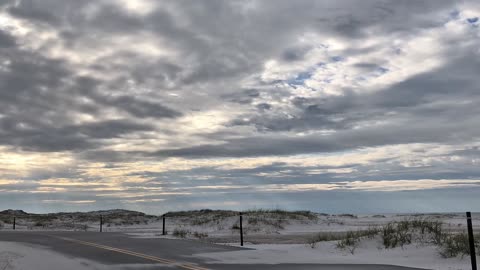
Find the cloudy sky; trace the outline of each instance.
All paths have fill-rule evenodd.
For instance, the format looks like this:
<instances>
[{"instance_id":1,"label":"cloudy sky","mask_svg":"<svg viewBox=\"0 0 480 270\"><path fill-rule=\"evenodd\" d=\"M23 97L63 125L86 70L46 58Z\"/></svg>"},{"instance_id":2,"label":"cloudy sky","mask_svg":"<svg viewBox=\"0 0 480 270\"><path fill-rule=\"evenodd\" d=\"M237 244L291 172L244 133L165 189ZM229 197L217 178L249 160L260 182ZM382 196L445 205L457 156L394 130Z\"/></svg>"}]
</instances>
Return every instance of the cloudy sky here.
<instances>
[{"instance_id":1,"label":"cloudy sky","mask_svg":"<svg viewBox=\"0 0 480 270\"><path fill-rule=\"evenodd\" d=\"M480 211L480 3L476 1L289 1L265 0L261 1L55 0L0 0L0 209L12 208L38 212L124 208L156 213L172 210L203 208L270 208L305 209L323 212L371 213L375 212Z\"/></svg>"}]
</instances>

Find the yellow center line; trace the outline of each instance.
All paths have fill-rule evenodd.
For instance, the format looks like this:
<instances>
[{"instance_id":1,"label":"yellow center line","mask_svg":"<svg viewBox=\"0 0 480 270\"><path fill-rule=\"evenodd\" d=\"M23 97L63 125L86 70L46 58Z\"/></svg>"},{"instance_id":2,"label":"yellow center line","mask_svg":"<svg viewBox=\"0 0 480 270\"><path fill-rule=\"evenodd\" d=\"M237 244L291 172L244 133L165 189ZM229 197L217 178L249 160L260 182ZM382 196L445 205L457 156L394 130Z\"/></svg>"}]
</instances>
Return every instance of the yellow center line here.
<instances>
[{"instance_id":1,"label":"yellow center line","mask_svg":"<svg viewBox=\"0 0 480 270\"><path fill-rule=\"evenodd\" d=\"M68 241L89 246L116 252L133 256L138 257L165 264L172 265L182 268L192 270L211 270L209 269L190 264L183 264L172 260L164 259L157 257L149 255L122 249L112 247L84 241L65 237L52 236L66 241Z\"/></svg>"}]
</instances>

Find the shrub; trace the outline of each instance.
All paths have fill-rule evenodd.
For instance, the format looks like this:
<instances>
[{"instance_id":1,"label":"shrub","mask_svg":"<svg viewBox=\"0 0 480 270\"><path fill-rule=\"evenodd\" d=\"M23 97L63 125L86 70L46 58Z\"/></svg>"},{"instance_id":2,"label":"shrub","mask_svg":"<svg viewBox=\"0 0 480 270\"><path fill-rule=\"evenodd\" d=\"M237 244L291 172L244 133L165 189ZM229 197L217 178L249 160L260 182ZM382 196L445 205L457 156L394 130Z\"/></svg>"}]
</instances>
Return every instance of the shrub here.
<instances>
[{"instance_id":1,"label":"shrub","mask_svg":"<svg viewBox=\"0 0 480 270\"><path fill-rule=\"evenodd\" d=\"M380 231L379 228L378 228L374 226L370 226L366 229L368 230L360 231L358 232L363 236L367 237L368 239L372 239L377 235L378 235Z\"/></svg>"},{"instance_id":2,"label":"shrub","mask_svg":"<svg viewBox=\"0 0 480 270\"><path fill-rule=\"evenodd\" d=\"M470 251L468 237L468 235L464 233L445 235L439 251L440 255L445 258L455 257L459 255L464 256L469 255Z\"/></svg>"},{"instance_id":3,"label":"shrub","mask_svg":"<svg viewBox=\"0 0 480 270\"><path fill-rule=\"evenodd\" d=\"M289 211L276 208L278 209L258 209L248 210L244 212L246 215L251 216L261 216L266 218L287 219L311 220L317 220L318 216L314 213L309 211Z\"/></svg>"},{"instance_id":4,"label":"shrub","mask_svg":"<svg viewBox=\"0 0 480 270\"><path fill-rule=\"evenodd\" d=\"M337 244L337 248L344 249L347 247L351 246L352 241L354 238L356 242L358 242L365 237L369 239L373 239L379 233L379 229L375 227L371 226L364 230L355 231L355 232L351 231L344 233L326 233L324 232L318 233L311 237L307 239L307 243L311 248L315 248L318 242L327 241L331 241L340 240Z\"/></svg>"},{"instance_id":5,"label":"shrub","mask_svg":"<svg viewBox=\"0 0 480 270\"><path fill-rule=\"evenodd\" d=\"M466 254L467 256L470 254L469 239L467 234L464 231L463 233L449 234L445 234L442 241L440 245L439 252L442 257L447 258L455 257L460 255L463 258ZM480 234L474 235L475 242L474 244L478 255L480 255Z\"/></svg>"},{"instance_id":6,"label":"shrub","mask_svg":"<svg viewBox=\"0 0 480 270\"><path fill-rule=\"evenodd\" d=\"M383 226L382 233L383 244L385 248L394 248L398 246L402 247L407 244L411 244L414 240L421 243L426 243L440 245L444 236L442 226L444 225L438 221L433 221L421 219L416 219L414 220L407 220L395 222L391 222Z\"/></svg>"},{"instance_id":7,"label":"shrub","mask_svg":"<svg viewBox=\"0 0 480 270\"><path fill-rule=\"evenodd\" d=\"M39 221L35 222L34 226L37 227L41 227L45 225L43 222Z\"/></svg>"},{"instance_id":8,"label":"shrub","mask_svg":"<svg viewBox=\"0 0 480 270\"><path fill-rule=\"evenodd\" d=\"M318 242L329 241L341 240L342 239L346 236L345 235L340 233L318 233L313 236L307 239L307 243L311 248L315 248Z\"/></svg>"},{"instance_id":9,"label":"shrub","mask_svg":"<svg viewBox=\"0 0 480 270\"><path fill-rule=\"evenodd\" d=\"M358 216L351 214L342 214L338 215L340 217L344 217L356 219L358 218Z\"/></svg>"},{"instance_id":10,"label":"shrub","mask_svg":"<svg viewBox=\"0 0 480 270\"><path fill-rule=\"evenodd\" d=\"M410 225L411 225L409 221L400 221L402 222L389 223L384 226L382 230L382 236L383 244L385 248L394 248L398 246L402 247L406 244L411 244L413 235L413 231L411 229Z\"/></svg>"},{"instance_id":11,"label":"shrub","mask_svg":"<svg viewBox=\"0 0 480 270\"><path fill-rule=\"evenodd\" d=\"M266 219L262 221L265 225L269 225L277 229L284 229L283 223L289 223L284 220L278 219L274 220L276 219L270 220L271 219Z\"/></svg>"},{"instance_id":12,"label":"shrub","mask_svg":"<svg viewBox=\"0 0 480 270\"><path fill-rule=\"evenodd\" d=\"M338 249L349 250L349 252L353 255L360 242L362 235L358 232L348 231L345 238L339 241L338 241L336 246Z\"/></svg>"},{"instance_id":13,"label":"shrub","mask_svg":"<svg viewBox=\"0 0 480 270\"><path fill-rule=\"evenodd\" d=\"M181 238L186 238L186 237L190 232L188 230L180 229L175 228L172 234L173 234L173 236Z\"/></svg>"},{"instance_id":14,"label":"shrub","mask_svg":"<svg viewBox=\"0 0 480 270\"><path fill-rule=\"evenodd\" d=\"M398 242L397 238L395 236L395 227L393 223L389 223L382 227L382 236L383 244L385 248L393 248L397 246L397 242Z\"/></svg>"},{"instance_id":15,"label":"shrub","mask_svg":"<svg viewBox=\"0 0 480 270\"><path fill-rule=\"evenodd\" d=\"M207 233L197 232L195 231L193 234L194 237L199 239L203 239L208 237L208 234Z\"/></svg>"}]
</instances>

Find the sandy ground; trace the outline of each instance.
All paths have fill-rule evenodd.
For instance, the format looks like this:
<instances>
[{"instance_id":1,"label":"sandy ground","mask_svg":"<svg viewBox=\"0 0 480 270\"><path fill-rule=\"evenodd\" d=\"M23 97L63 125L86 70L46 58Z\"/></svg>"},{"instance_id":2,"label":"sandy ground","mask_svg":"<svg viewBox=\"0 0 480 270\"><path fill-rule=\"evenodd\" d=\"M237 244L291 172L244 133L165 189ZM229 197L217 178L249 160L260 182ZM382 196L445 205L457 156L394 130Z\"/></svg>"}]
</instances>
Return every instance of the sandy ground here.
<instances>
[{"instance_id":1,"label":"sandy ground","mask_svg":"<svg viewBox=\"0 0 480 270\"><path fill-rule=\"evenodd\" d=\"M363 241L353 254L335 248L335 242L320 242L314 250L306 244L308 238L317 233L338 233L365 229L371 226L380 226L392 221L410 220L419 218L438 220L444 222L444 230L462 232L466 231L466 221L464 213L451 214L408 214L404 215L394 214L370 215L321 215L315 220L287 220L281 221L281 227L268 226L264 223L259 225L249 223L249 216L244 216L244 238L247 245L255 250L239 251L196 255L213 263L269 263L319 263L386 264L420 268L445 270L470 269L469 257L445 259L441 258L435 246L421 246L413 245L387 250L380 248L381 245L373 240ZM157 220L144 224L125 226L105 226L103 231L120 232L125 232L133 238L174 238L171 233L176 229L189 231L188 238L194 238L194 232L201 233L208 235L203 241L225 244L238 245L239 239L239 230L234 228L238 221L238 217L230 217L219 221L215 220L201 225L194 225L194 218L167 218L166 228L170 235L162 236L162 222ZM51 265L68 265L69 270L86 269L108 269L103 266L91 262L68 258L50 251L17 244L6 244L0 242L0 270L13 269L59 269ZM474 231L480 232L480 214L473 214ZM98 223L87 224L90 230L98 230ZM56 230L56 226L49 226L47 230ZM47 261L38 259L48 257L53 259ZM17 229L29 230L20 225ZM275 223L279 219L272 219ZM34 264L35 268L28 268Z\"/></svg>"},{"instance_id":2,"label":"sandy ground","mask_svg":"<svg viewBox=\"0 0 480 270\"><path fill-rule=\"evenodd\" d=\"M197 254L196 256L204 259L208 259L207 263L217 263L232 264L236 263L251 264L259 264L264 263L268 264L287 263L311 263L334 264L384 264L427 269L450 270L464 270L471 269L469 257L444 259L440 257L435 247L431 246L419 246L411 245L387 250L379 248L380 244L374 240L363 242L352 254L348 251L342 251L335 248L335 242L320 242L314 250L308 246L299 244L285 245L245 245L255 250L246 250L229 252Z\"/></svg>"},{"instance_id":3,"label":"sandy ground","mask_svg":"<svg viewBox=\"0 0 480 270\"><path fill-rule=\"evenodd\" d=\"M100 265L93 262L68 257L62 254L51 251L40 246L22 244L10 242L0 242L0 270L28 270L32 269L39 270L65 269L74 270L109 269L106 266Z\"/></svg>"},{"instance_id":4,"label":"sandy ground","mask_svg":"<svg viewBox=\"0 0 480 270\"><path fill-rule=\"evenodd\" d=\"M82 259L55 252L46 247L38 245L27 244L12 242L0 241L0 270L66 270L64 269L73 270L136 270L161 269L166 269L165 265L153 264L122 264L108 265L102 264L85 259Z\"/></svg>"},{"instance_id":5,"label":"sandy ground","mask_svg":"<svg viewBox=\"0 0 480 270\"><path fill-rule=\"evenodd\" d=\"M210 264L280 264L284 263L295 264L380 264L439 270L465 270L470 269L470 260L468 256L447 259L441 258L435 247L426 245L422 246L410 245L399 248L385 250L381 248L377 238L372 240L363 241L353 254L346 250L338 250L335 246L335 241L318 243L315 248L302 244L278 244L246 245L250 250L194 254L194 256ZM131 264L123 266L119 265L104 265L83 259L75 258L52 251L42 246L21 244L17 243L0 241L0 270L29 270L33 269L40 270L62 269L79 270L96 269L100 270L119 269L137 269L136 265ZM145 264L137 267L145 270Z\"/></svg>"},{"instance_id":6,"label":"sandy ground","mask_svg":"<svg viewBox=\"0 0 480 270\"><path fill-rule=\"evenodd\" d=\"M244 238L246 243L255 244L305 244L309 238L318 233L344 233L348 231L364 230L372 226L381 226L393 221L411 220L420 218L425 219L437 220L444 223L444 230L448 231L461 232L466 231L466 220L464 212L454 214L407 214L403 215L395 214L373 215L344 216L340 215L321 216L316 220L283 220L280 228L264 225L251 225L248 221L248 216L244 217ZM200 225L191 225L191 219L171 219L167 218L166 227L167 232L171 235L174 229L185 230L191 233L190 237L193 238L194 232L205 233L209 236L205 239L210 242L219 243L230 243L239 241L239 230L232 229L233 225L238 223L238 217L232 217L223 220L217 223L208 223ZM147 238L161 238L162 228L161 222L148 224L123 227L112 226L105 229L107 231L117 231L129 233L132 237ZM473 221L475 231L480 233L480 215L476 214ZM272 222L278 220L266 218Z\"/></svg>"}]
</instances>

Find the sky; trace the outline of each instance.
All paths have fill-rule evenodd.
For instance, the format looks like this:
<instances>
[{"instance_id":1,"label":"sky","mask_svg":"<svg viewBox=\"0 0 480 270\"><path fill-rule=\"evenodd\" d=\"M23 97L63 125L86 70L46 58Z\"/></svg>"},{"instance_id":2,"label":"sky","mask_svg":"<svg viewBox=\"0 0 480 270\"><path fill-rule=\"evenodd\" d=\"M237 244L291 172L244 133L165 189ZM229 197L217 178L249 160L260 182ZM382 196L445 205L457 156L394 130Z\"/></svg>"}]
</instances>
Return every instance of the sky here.
<instances>
[{"instance_id":1,"label":"sky","mask_svg":"<svg viewBox=\"0 0 480 270\"><path fill-rule=\"evenodd\" d=\"M0 209L21 209L32 212L79 211L122 208L156 214L168 211L207 208L236 210L266 208L301 209L330 213L367 213L480 211L480 1L380 1L236 0L226 1L170 0L0 0Z\"/></svg>"}]
</instances>

